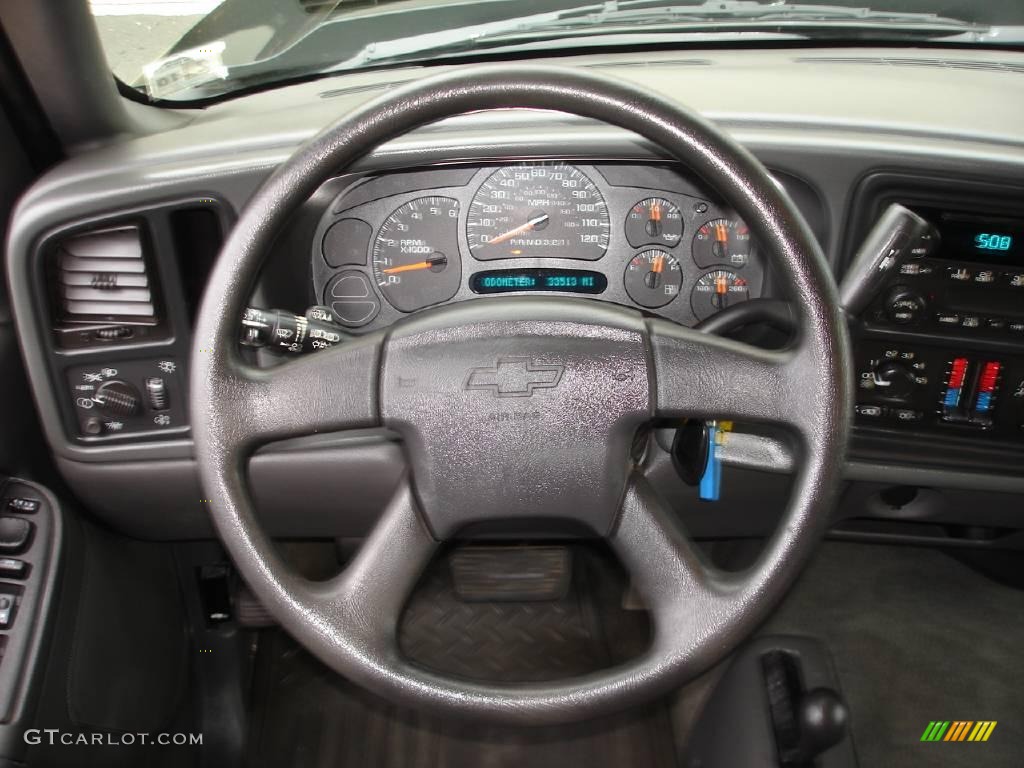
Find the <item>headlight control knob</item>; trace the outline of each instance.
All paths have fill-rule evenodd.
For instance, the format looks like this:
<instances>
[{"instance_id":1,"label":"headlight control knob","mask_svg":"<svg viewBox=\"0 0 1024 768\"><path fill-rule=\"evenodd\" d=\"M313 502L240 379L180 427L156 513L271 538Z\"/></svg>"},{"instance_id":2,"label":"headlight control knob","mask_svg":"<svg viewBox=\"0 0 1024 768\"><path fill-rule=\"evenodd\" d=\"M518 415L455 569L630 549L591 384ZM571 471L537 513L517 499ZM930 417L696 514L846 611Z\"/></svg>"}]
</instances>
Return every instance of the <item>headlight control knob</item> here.
<instances>
[{"instance_id":1,"label":"headlight control knob","mask_svg":"<svg viewBox=\"0 0 1024 768\"><path fill-rule=\"evenodd\" d=\"M122 381L113 379L105 382L98 388L92 399L96 404L100 411L107 415L124 417L136 415L140 410L140 396L138 390L132 385Z\"/></svg>"}]
</instances>

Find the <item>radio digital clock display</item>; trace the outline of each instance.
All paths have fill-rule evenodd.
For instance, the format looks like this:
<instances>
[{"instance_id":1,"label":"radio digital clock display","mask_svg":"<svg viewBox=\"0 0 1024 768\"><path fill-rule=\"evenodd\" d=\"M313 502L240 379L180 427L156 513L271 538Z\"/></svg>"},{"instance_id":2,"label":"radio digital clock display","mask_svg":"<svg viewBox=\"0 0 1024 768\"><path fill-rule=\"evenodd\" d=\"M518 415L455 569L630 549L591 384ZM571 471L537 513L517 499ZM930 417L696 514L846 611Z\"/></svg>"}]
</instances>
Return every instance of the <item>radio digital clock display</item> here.
<instances>
[{"instance_id":1,"label":"radio digital clock display","mask_svg":"<svg viewBox=\"0 0 1024 768\"><path fill-rule=\"evenodd\" d=\"M470 289L479 294L487 294L521 292L556 292L590 294L601 294L607 289L607 279L602 273L586 270L581 270L542 268L524 268L526 269L492 270L475 273L470 277Z\"/></svg>"},{"instance_id":2,"label":"radio digital clock display","mask_svg":"<svg viewBox=\"0 0 1024 768\"><path fill-rule=\"evenodd\" d=\"M963 212L946 211L941 209L921 207L915 208L916 212L936 226L939 233L939 248L935 255L939 258L965 262L1013 266L1024 266L1024 219L995 215L989 216Z\"/></svg>"},{"instance_id":3,"label":"radio digital clock display","mask_svg":"<svg viewBox=\"0 0 1024 768\"><path fill-rule=\"evenodd\" d=\"M1009 251L1013 243L1013 236L1009 234L993 233L984 232L974 235L974 246L980 250L993 251Z\"/></svg>"}]
</instances>

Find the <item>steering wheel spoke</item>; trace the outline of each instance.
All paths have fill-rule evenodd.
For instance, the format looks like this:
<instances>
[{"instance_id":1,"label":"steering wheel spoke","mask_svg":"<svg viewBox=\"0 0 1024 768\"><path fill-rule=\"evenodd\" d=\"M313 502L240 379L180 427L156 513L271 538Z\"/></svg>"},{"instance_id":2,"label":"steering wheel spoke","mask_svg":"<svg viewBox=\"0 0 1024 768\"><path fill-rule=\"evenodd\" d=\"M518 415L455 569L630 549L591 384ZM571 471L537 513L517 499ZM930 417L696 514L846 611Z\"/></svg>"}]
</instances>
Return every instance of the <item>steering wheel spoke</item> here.
<instances>
[{"instance_id":1,"label":"steering wheel spoke","mask_svg":"<svg viewBox=\"0 0 1024 768\"><path fill-rule=\"evenodd\" d=\"M318 433L379 425L378 388L381 335L375 334L268 368L260 368L239 365L227 386L226 399L230 403L237 438L247 449L272 441Z\"/></svg>"},{"instance_id":2,"label":"steering wheel spoke","mask_svg":"<svg viewBox=\"0 0 1024 768\"><path fill-rule=\"evenodd\" d=\"M307 582L308 601L322 617L324 627L334 634L334 643L347 644L349 653L397 658L397 628L401 613L419 578L437 549L438 543L426 528L408 482L403 482L356 555L339 575L325 582Z\"/></svg>"},{"instance_id":3,"label":"steering wheel spoke","mask_svg":"<svg viewBox=\"0 0 1024 768\"><path fill-rule=\"evenodd\" d=\"M661 320L649 320L648 324L656 379L656 416L670 418L730 419L741 421L781 424L805 432L805 412L800 398L802 361L806 352L801 348L780 351L766 350L711 334L702 333Z\"/></svg>"},{"instance_id":4,"label":"steering wheel spoke","mask_svg":"<svg viewBox=\"0 0 1024 768\"><path fill-rule=\"evenodd\" d=\"M709 629L708 623L728 614L725 609L730 602L740 599L743 588L740 577L716 569L707 563L671 512L666 509L642 475L633 475L625 496L619 522L608 541L631 576L631 581L652 614L655 634L653 650L655 654L684 652Z\"/></svg>"}]
</instances>

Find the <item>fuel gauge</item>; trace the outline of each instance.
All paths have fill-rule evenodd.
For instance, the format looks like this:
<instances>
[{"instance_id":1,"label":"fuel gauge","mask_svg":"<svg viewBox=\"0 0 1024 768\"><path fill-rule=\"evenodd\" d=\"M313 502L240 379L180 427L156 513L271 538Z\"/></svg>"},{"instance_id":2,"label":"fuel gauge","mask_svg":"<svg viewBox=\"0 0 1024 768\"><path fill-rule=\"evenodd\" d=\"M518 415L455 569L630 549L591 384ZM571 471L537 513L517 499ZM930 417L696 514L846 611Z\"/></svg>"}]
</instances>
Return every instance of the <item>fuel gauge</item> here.
<instances>
[{"instance_id":1,"label":"fuel gauge","mask_svg":"<svg viewBox=\"0 0 1024 768\"><path fill-rule=\"evenodd\" d=\"M702 275L695 284L691 294L691 306L698 320L702 320L730 306L740 303L749 299L749 288L747 280L730 271L724 270L716 270Z\"/></svg>"},{"instance_id":2,"label":"fuel gauge","mask_svg":"<svg viewBox=\"0 0 1024 768\"><path fill-rule=\"evenodd\" d=\"M658 249L650 249L633 257L628 264L624 276L625 289L632 300L641 306L649 308L661 307L672 301L679 293L682 283L682 275L678 260L667 253Z\"/></svg>"}]
</instances>

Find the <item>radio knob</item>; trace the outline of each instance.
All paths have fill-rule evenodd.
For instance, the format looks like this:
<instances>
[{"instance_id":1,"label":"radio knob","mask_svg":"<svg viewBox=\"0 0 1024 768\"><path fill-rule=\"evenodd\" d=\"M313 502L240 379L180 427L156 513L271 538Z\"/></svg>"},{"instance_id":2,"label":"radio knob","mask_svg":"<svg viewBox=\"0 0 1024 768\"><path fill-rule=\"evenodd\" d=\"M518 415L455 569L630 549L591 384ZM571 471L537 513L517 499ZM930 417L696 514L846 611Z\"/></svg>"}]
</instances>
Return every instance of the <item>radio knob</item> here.
<instances>
[{"instance_id":1,"label":"radio knob","mask_svg":"<svg viewBox=\"0 0 1024 768\"><path fill-rule=\"evenodd\" d=\"M913 371L903 364L896 362L887 361L879 364L874 370L875 386L880 395L893 399L905 399L912 394L917 383L917 378Z\"/></svg>"},{"instance_id":2,"label":"radio knob","mask_svg":"<svg viewBox=\"0 0 1024 768\"><path fill-rule=\"evenodd\" d=\"M885 309L887 317L894 323L903 325L916 323L922 319L926 305L922 296L906 286L901 285L893 288L887 295L885 301Z\"/></svg>"}]
</instances>

